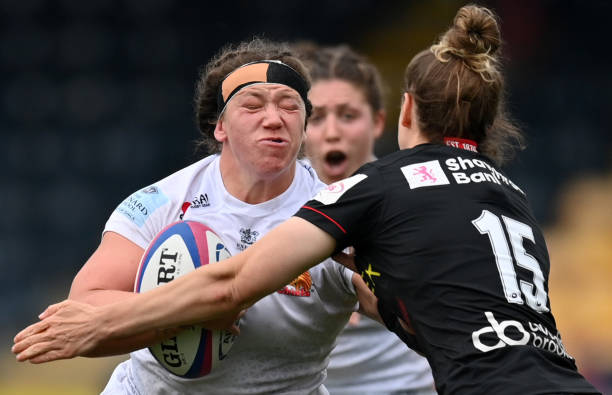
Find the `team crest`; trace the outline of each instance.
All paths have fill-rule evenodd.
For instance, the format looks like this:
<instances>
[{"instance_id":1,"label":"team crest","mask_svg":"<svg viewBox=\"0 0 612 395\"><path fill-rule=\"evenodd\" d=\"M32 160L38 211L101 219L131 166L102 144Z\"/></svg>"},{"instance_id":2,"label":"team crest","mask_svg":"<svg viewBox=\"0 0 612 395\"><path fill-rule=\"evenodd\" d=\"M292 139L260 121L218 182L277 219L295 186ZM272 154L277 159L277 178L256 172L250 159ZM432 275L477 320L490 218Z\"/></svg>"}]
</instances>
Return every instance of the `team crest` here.
<instances>
[{"instance_id":1,"label":"team crest","mask_svg":"<svg viewBox=\"0 0 612 395\"><path fill-rule=\"evenodd\" d=\"M295 279L289 284L284 287L277 292L281 294L296 296L310 296L310 292L312 287L312 277L308 271L303 273Z\"/></svg>"},{"instance_id":2,"label":"team crest","mask_svg":"<svg viewBox=\"0 0 612 395\"><path fill-rule=\"evenodd\" d=\"M247 228L240 228L239 232L240 234L240 243L237 243L237 248L242 251L244 250L257 241L257 239L260 233L258 231Z\"/></svg>"},{"instance_id":3,"label":"team crest","mask_svg":"<svg viewBox=\"0 0 612 395\"><path fill-rule=\"evenodd\" d=\"M402 171L411 189L440 185L445 185L449 183L448 179L442 169L438 160L434 160L432 161L424 162L408 165L401 168Z\"/></svg>"},{"instance_id":4,"label":"team crest","mask_svg":"<svg viewBox=\"0 0 612 395\"><path fill-rule=\"evenodd\" d=\"M241 228L240 230L241 242L247 244L252 244L256 242L258 235L259 237L259 232L257 231L252 230L249 228Z\"/></svg>"}]
</instances>

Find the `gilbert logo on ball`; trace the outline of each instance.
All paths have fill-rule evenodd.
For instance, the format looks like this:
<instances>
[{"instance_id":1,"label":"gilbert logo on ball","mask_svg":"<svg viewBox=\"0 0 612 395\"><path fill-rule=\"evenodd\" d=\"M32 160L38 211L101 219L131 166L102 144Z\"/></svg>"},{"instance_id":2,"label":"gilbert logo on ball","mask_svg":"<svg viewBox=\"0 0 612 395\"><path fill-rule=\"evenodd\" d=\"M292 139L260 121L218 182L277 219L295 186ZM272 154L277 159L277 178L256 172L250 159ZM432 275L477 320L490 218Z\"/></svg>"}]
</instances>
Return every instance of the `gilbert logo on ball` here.
<instances>
[{"instance_id":1,"label":"gilbert logo on ball","mask_svg":"<svg viewBox=\"0 0 612 395\"><path fill-rule=\"evenodd\" d=\"M143 292L162 285L201 266L228 258L230 254L221 238L210 227L195 221L180 221L169 225L161 231L149 245L142 258L135 283L135 292ZM186 378L195 378L204 376L211 372L218 363L226 357L235 339L234 335L227 331L208 330L195 325L186 328L175 336L150 347L150 351L160 364L173 374Z\"/></svg>"}]
</instances>

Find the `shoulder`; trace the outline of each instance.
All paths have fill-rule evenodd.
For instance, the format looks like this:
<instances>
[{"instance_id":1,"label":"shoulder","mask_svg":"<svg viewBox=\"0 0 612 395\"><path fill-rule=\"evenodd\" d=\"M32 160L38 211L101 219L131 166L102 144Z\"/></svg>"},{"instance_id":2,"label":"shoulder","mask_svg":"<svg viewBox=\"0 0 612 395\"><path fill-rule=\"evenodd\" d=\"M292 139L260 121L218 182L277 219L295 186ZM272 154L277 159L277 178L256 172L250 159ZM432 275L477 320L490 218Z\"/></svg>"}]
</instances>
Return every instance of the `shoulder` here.
<instances>
[{"instance_id":1,"label":"shoulder","mask_svg":"<svg viewBox=\"0 0 612 395\"><path fill-rule=\"evenodd\" d=\"M200 184L208 177L212 176L216 161L218 157L217 155L211 155L189 165L135 192L131 196L142 193L147 191L154 192L159 196L163 196L165 201L171 202L180 200L181 204L185 196L195 184Z\"/></svg>"},{"instance_id":2,"label":"shoulder","mask_svg":"<svg viewBox=\"0 0 612 395\"><path fill-rule=\"evenodd\" d=\"M197 161L173 173L154 184L159 186L169 193L176 189L176 186L183 185L189 185L196 179L200 179L208 170L212 170L218 162L219 155L211 155Z\"/></svg>"},{"instance_id":3,"label":"shoulder","mask_svg":"<svg viewBox=\"0 0 612 395\"><path fill-rule=\"evenodd\" d=\"M127 197L119 204L111 215L105 226L105 231L111 230L121 234L142 246L147 244L158 231L168 224L179 219L181 212L181 207L184 203L186 197L191 190L192 185L201 182L203 173L214 163L214 157L207 157L162 179L136 191Z\"/></svg>"}]
</instances>

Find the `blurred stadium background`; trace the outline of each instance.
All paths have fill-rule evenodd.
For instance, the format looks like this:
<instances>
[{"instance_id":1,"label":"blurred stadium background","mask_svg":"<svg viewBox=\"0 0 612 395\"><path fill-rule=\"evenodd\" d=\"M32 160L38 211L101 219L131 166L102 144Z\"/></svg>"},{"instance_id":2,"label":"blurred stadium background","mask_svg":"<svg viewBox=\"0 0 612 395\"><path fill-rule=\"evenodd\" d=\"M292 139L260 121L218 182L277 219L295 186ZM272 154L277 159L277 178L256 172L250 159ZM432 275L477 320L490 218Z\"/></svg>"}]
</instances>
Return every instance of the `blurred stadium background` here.
<instances>
[{"instance_id":1,"label":"blurred stadium background","mask_svg":"<svg viewBox=\"0 0 612 395\"><path fill-rule=\"evenodd\" d=\"M340 0L332 1L247 1L221 2L153 0L0 0L0 208L0 268L4 279L0 291L0 394L96 394L102 389L114 365L124 357L65 361L44 365L16 364L10 350L14 333L31 322L49 304L66 297L73 276L96 247L106 218L120 201L130 193L196 160L192 142L197 136L192 114L192 92L198 69L224 44L258 36L280 40L311 40L324 44L349 43L379 66L389 87L387 131L377 148L379 156L396 149L395 125L403 70L408 61L448 26L458 8L466 2L453 0L409 1ZM612 216L612 137L607 114L612 100L611 56L607 26L612 7L608 1L501 0L476 2L494 8L502 18L510 108L526 132L529 146L506 171L528 193L538 219L544 224L552 258L550 294L567 349L576 357L580 369L604 392L612 391Z\"/></svg>"}]
</instances>

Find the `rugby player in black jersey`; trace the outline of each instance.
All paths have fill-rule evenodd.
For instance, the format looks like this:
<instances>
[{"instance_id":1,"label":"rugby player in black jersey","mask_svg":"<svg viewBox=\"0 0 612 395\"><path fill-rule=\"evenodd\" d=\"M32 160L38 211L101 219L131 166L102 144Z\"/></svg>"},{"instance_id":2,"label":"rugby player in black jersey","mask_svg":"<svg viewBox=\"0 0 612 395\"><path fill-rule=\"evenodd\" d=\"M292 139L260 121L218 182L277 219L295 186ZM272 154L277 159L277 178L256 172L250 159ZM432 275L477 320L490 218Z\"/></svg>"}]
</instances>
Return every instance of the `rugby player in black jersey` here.
<instances>
[{"instance_id":1,"label":"rugby player in black jersey","mask_svg":"<svg viewBox=\"0 0 612 395\"><path fill-rule=\"evenodd\" d=\"M209 327L226 325L240 310L285 284L326 257L351 245L356 249L354 263L345 257L346 263L360 272L378 298L378 308L384 323L410 346L429 358L438 392L442 394L579 394L600 393L578 373L575 362L564 346L552 315L548 292L549 258L544 238L529 208L524 191L498 169L521 135L504 113L503 78L499 70L500 33L495 15L485 7L467 6L460 9L451 28L443 35L439 43L416 55L406 69L398 136L400 151L362 167L351 177L331 185L306 204L295 216L266 235L251 248L219 264L205 266L166 285L121 303L94 308L68 300L52 306L40 316L42 320L18 334L13 349L19 359L41 362L87 354L109 338L205 321Z\"/></svg>"}]
</instances>

